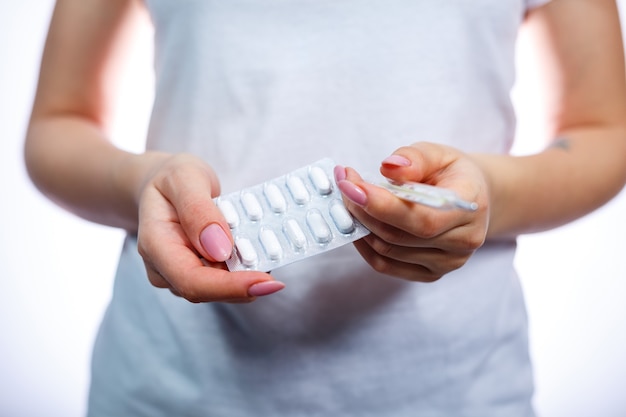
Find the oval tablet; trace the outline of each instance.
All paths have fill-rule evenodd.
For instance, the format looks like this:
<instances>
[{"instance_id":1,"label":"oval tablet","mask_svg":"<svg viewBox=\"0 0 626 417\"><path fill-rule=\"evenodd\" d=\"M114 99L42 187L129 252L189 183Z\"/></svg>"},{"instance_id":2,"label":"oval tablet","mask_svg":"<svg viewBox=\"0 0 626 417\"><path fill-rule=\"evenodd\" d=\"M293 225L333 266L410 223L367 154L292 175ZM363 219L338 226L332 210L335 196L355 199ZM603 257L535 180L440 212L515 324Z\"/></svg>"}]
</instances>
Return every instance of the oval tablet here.
<instances>
[{"instance_id":1,"label":"oval tablet","mask_svg":"<svg viewBox=\"0 0 626 417\"><path fill-rule=\"evenodd\" d=\"M237 249L238 256L242 264L247 267L253 267L257 264L258 260L258 256L256 251L251 241L247 238L242 237L237 239L235 244Z\"/></svg>"},{"instance_id":2,"label":"oval tablet","mask_svg":"<svg viewBox=\"0 0 626 417\"><path fill-rule=\"evenodd\" d=\"M338 201L333 201L330 205L329 211L334 223L339 231L344 234L348 234L354 231L355 227L352 217L348 211L343 204Z\"/></svg>"},{"instance_id":3,"label":"oval tablet","mask_svg":"<svg viewBox=\"0 0 626 417\"><path fill-rule=\"evenodd\" d=\"M284 221L284 230L289 240L293 246L297 250L301 250L305 248L306 244L306 237L302 229L296 220L291 218Z\"/></svg>"},{"instance_id":4,"label":"oval tablet","mask_svg":"<svg viewBox=\"0 0 626 417\"><path fill-rule=\"evenodd\" d=\"M318 243L328 243L332 238L332 234L330 229L326 221L323 217L319 210L310 210L307 214L307 223L311 232Z\"/></svg>"},{"instance_id":5,"label":"oval tablet","mask_svg":"<svg viewBox=\"0 0 626 417\"><path fill-rule=\"evenodd\" d=\"M272 211L279 214L284 213L287 209L287 203L285 198L279 187L273 183L268 183L264 190L265 195Z\"/></svg>"},{"instance_id":6,"label":"oval tablet","mask_svg":"<svg viewBox=\"0 0 626 417\"><path fill-rule=\"evenodd\" d=\"M263 211L261 206L258 200L255 195L250 192L244 192L241 197L241 202L247 215L250 220L255 221L260 220L263 216Z\"/></svg>"},{"instance_id":7,"label":"oval tablet","mask_svg":"<svg viewBox=\"0 0 626 417\"><path fill-rule=\"evenodd\" d=\"M278 260L282 258L283 252L282 247L279 241L277 236L272 229L262 229L260 233L260 239L263 247L268 257L272 260Z\"/></svg>"},{"instance_id":8,"label":"oval tablet","mask_svg":"<svg viewBox=\"0 0 626 417\"><path fill-rule=\"evenodd\" d=\"M330 180L326 174L323 169L318 166L312 166L309 171L309 176L315 188L320 195L326 195L332 192L332 186Z\"/></svg>"},{"instance_id":9,"label":"oval tablet","mask_svg":"<svg viewBox=\"0 0 626 417\"><path fill-rule=\"evenodd\" d=\"M219 208L223 215L230 228L233 229L237 227L239 223L240 219L236 209L232 202L228 200L223 200L219 199L217 203L218 208Z\"/></svg>"},{"instance_id":10,"label":"oval tablet","mask_svg":"<svg viewBox=\"0 0 626 417\"><path fill-rule=\"evenodd\" d=\"M304 183L300 177L296 176L290 176L287 180L287 186L295 202L300 205L303 205L309 201L310 195Z\"/></svg>"}]
</instances>

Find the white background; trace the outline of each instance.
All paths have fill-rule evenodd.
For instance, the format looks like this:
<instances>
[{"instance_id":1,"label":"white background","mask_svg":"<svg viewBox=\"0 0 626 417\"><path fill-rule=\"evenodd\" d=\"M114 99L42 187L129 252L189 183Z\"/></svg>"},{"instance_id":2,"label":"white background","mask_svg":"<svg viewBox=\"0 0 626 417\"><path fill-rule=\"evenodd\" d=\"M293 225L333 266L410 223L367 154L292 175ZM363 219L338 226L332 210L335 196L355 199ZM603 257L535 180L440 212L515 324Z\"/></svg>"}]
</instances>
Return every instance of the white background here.
<instances>
[{"instance_id":1,"label":"white background","mask_svg":"<svg viewBox=\"0 0 626 417\"><path fill-rule=\"evenodd\" d=\"M122 238L121 231L88 223L69 215L46 200L29 183L22 163L22 143L35 85L40 55L53 0L0 1L0 188L2 194L0 218L0 417L78 417L84 413L89 371L89 355L97 326L111 293L112 277ZM574 223L551 232L522 237L517 262L527 296L531 327L532 352L536 367L537 390L536 407L544 417L624 417L626 413L626 263L626 190L598 211ZM127 91L121 99L116 141L131 149L139 149L143 139L152 96L150 64L149 30L141 34L125 84ZM532 94L532 77L522 69L522 78L514 96L520 110L519 136L529 145L516 147L518 152L528 152L542 145L531 140L537 131L535 106L528 103Z\"/></svg>"}]
</instances>

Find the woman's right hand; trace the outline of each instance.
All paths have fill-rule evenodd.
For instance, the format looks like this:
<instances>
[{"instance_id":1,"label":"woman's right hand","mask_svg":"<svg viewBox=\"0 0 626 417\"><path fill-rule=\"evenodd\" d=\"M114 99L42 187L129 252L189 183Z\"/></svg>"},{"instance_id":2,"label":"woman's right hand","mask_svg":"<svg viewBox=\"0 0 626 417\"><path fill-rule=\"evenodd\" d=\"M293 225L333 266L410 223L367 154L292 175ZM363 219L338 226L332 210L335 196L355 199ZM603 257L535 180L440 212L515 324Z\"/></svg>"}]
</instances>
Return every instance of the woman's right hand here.
<instances>
[{"instance_id":1,"label":"woman's right hand","mask_svg":"<svg viewBox=\"0 0 626 417\"><path fill-rule=\"evenodd\" d=\"M148 17L143 2L125 1L92 0L88 1L58 1L55 5L41 65L41 72L25 145L25 161L32 180L42 192L63 207L87 220L138 232L139 250L144 260L150 281L157 287L169 288L172 292L194 302L215 301L248 301L281 289L284 284L274 281L270 275L258 272L228 273L223 262L231 253L232 238L221 214L212 202L212 197L219 194L218 181L213 171L199 159L188 155L169 155L155 152L133 155L114 146L109 139L116 100L115 91L121 62L127 55L126 47L132 43L130 37Z\"/></svg>"},{"instance_id":2,"label":"woman's right hand","mask_svg":"<svg viewBox=\"0 0 626 417\"><path fill-rule=\"evenodd\" d=\"M138 248L144 262L149 280L156 287L167 288L173 293L192 302L222 301L227 302L251 302L258 296L269 295L282 289L285 285L275 280L268 274L256 271L245 271L229 272L223 262L231 256L233 242L228 225L212 199L220 194L219 182L215 173L209 166L197 157L186 154L168 155L164 154L152 155L150 168L137 188L137 195L139 211Z\"/></svg>"}]
</instances>

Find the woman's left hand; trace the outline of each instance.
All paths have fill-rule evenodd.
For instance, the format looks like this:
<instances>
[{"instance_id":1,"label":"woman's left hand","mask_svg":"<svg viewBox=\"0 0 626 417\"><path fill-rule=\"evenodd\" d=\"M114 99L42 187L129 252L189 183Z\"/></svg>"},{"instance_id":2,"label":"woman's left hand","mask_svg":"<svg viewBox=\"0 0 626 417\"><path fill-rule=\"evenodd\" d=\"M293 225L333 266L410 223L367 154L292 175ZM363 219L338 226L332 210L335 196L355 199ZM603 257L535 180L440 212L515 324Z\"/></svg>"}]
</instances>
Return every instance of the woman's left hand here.
<instances>
[{"instance_id":1,"label":"woman's left hand","mask_svg":"<svg viewBox=\"0 0 626 417\"><path fill-rule=\"evenodd\" d=\"M450 272L463 266L474 252L484 243L489 223L489 192L485 175L469 156L451 147L430 143L420 142L409 146L400 148L382 162L381 172L385 177L397 181L410 181L428 184L453 190L463 199L477 203L478 208L474 211L466 211L458 209L442 210L402 200L381 187L365 182L354 169L339 167L335 169L336 180L345 198L349 211L370 230L371 234L356 242L355 246L364 259L378 272L414 281L433 282Z\"/></svg>"}]
</instances>

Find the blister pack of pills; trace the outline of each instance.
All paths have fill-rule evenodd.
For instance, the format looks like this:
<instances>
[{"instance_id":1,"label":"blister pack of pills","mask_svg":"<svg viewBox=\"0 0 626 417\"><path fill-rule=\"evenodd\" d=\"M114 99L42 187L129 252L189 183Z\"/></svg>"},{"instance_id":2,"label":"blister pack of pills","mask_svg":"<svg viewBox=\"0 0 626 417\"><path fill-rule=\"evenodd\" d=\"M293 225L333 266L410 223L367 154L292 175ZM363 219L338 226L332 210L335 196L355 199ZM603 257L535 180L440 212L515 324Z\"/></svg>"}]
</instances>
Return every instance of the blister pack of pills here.
<instances>
[{"instance_id":1,"label":"blister pack of pills","mask_svg":"<svg viewBox=\"0 0 626 417\"><path fill-rule=\"evenodd\" d=\"M226 262L230 271L247 270L269 271L293 262L337 248L367 235L369 231L349 213L343 203L340 192L333 179L334 162L330 159L326 158L277 178L235 192L220 196L214 200L228 223L235 242L234 252Z\"/></svg>"}]
</instances>

